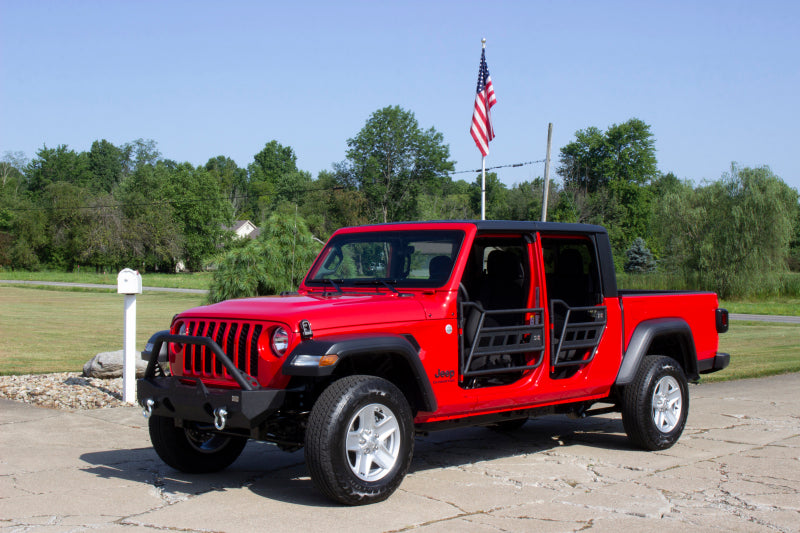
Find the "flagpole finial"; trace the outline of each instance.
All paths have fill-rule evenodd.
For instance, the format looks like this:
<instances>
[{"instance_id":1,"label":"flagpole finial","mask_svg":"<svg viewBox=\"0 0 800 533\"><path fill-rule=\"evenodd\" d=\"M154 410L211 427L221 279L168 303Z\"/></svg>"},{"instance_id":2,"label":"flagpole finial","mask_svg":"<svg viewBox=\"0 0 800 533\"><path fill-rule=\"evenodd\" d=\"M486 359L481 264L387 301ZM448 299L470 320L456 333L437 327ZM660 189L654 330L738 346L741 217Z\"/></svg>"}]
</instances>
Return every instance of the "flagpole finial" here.
<instances>
[{"instance_id":1,"label":"flagpole finial","mask_svg":"<svg viewBox=\"0 0 800 533\"><path fill-rule=\"evenodd\" d=\"M482 38L481 43L482 41L482 48L484 48L485 50L486 40L485 38Z\"/></svg>"}]
</instances>

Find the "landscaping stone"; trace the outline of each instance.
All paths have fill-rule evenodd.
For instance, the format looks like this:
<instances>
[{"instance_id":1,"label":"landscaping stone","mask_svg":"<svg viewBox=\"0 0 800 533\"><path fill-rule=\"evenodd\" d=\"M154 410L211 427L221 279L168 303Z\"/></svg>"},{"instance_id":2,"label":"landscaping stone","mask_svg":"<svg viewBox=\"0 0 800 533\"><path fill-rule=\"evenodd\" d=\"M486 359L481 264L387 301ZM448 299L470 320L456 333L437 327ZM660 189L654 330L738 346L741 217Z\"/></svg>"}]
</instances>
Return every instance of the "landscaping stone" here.
<instances>
[{"instance_id":1,"label":"landscaping stone","mask_svg":"<svg viewBox=\"0 0 800 533\"><path fill-rule=\"evenodd\" d=\"M83 372L86 377L91 377L104 379L108 379L122 377L123 373L123 350L99 353L84 365ZM136 377L143 377L148 362L142 359L140 352L136 352Z\"/></svg>"}]
</instances>

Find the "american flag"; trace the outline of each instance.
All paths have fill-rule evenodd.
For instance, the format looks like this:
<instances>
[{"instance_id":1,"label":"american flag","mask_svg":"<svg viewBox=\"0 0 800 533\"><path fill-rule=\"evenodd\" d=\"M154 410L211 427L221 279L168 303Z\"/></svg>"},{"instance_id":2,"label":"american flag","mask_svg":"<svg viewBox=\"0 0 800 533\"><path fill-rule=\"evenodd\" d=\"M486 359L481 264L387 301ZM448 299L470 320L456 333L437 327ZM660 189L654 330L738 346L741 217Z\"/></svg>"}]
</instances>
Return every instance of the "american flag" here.
<instances>
[{"instance_id":1,"label":"american flag","mask_svg":"<svg viewBox=\"0 0 800 533\"><path fill-rule=\"evenodd\" d=\"M476 96L471 128L470 132L477 146L484 157L489 154L489 148L488 143L494 138L494 134L491 122L490 110L496 103L496 99L492 83L485 58L485 49L482 51L477 84Z\"/></svg>"}]
</instances>

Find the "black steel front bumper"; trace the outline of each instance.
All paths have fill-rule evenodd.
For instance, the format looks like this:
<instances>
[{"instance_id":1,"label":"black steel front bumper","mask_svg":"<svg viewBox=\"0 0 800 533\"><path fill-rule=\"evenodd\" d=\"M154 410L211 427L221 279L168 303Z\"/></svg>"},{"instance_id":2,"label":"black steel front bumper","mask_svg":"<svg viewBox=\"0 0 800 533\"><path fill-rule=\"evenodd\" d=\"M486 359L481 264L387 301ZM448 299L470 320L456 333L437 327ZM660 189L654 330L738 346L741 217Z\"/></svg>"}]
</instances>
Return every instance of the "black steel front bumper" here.
<instances>
[{"instance_id":1,"label":"black steel front bumper","mask_svg":"<svg viewBox=\"0 0 800 533\"><path fill-rule=\"evenodd\" d=\"M260 389L252 390L208 388L199 379L192 385L182 382L178 377L145 377L137 381L137 398L140 404L146 405L148 399L153 401L151 414L179 419L207 423L214 423L214 413L221 408L227 412L227 428L250 429L257 427L272 414L278 411L285 401L285 389Z\"/></svg>"},{"instance_id":2,"label":"black steel front bumper","mask_svg":"<svg viewBox=\"0 0 800 533\"><path fill-rule=\"evenodd\" d=\"M215 423L215 414L222 408L226 413L225 428L238 429L253 429L279 410L284 403L286 390L261 388L256 380L238 369L218 345L211 338L169 334L166 330L157 333L148 341L147 348L149 361L144 378L137 380L137 400L150 414L184 420L205 423ZM199 379L160 376L156 375L159 357L151 354L160 354L162 345L171 342L183 344L202 345L211 350L241 388L209 388Z\"/></svg>"}]
</instances>

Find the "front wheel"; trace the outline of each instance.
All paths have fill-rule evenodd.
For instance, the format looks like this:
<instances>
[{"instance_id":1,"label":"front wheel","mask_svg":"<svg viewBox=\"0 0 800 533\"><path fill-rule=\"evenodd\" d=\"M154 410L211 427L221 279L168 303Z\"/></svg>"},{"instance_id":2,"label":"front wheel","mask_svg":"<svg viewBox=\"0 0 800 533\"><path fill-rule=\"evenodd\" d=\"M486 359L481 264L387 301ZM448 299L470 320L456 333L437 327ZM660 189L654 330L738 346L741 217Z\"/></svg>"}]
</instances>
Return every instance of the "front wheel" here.
<instances>
[{"instance_id":1,"label":"front wheel","mask_svg":"<svg viewBox=\"0 0 800 533\"><path fill-rule=\"evenodd\" d=\"M678 362L668 356L648 356L643 361L632 383L626 386L623 394L622 417L626 432L632 442L648 450L661 450L671 447L679 438L685 426L689 408L688 383L684 373Z\"/></svg>"},{"instance_id":2,"label":"front wheel","mask_svg":"<svg viewBox=\"0 0 800 533\"><path fill-rule=\"evenodd\" d=\"M321 395L312 409L306 430L305 457L314 484L325 495L343 504L356 505L378 502L387 499L401 483L409 467L413 453L413 418L407 399L395 385L384 379L371 376L349 376L334 382Z\"/></svg>"},{"instance_id":3,"label":"front wheel","mask_svg":"<svg viewBox=\"0 0 800 533\"><path fill-rule=\"evenodd\" d=\"M171 418L154 415L149 418L149 431L152 444L159 457L168 465L180 471L188 473L207 473L219 471L227 467L235 461L242 452L247 442L247 438L224 435L195 426L177 427Z\"/></svg>"}]
</instances>

